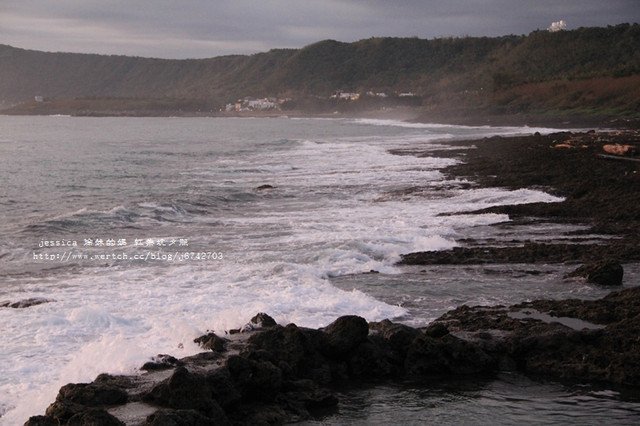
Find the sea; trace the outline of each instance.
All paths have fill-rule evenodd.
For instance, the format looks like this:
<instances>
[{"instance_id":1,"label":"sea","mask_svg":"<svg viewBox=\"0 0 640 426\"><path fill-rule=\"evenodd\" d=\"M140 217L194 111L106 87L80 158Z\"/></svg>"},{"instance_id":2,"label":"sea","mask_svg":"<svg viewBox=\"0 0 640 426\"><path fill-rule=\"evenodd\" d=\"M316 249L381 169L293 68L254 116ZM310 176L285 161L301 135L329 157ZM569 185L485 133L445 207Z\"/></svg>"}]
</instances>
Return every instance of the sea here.
<instances>
[{"instance_id":1,"label":"sea","mask_svg":"<svg viewBox=\"0 0 640 426\"><path fill-rule=\"evenodd\" d=\"M21 425L30 415L42 414L66 382L90 382L100 373L137 374L139 367L159 352L182 358L200 351L193 339L211 329L221 333L244 325L255 313L266 312L282 324L295 323L299 326L324 327L340 315L357 314L373 322L387 318L419 327L460 305L510 304L538 298L600 298L607 290L561 279L568 267L554 264L536 266L542 273L530 274L531 265L405 267L397 266L401 253L448 249L471 242L576 239L576 232L587 228L543 222L515 223L505 214L473 213L490 206L563 201L545 188L483 188L462 177L446 176L442 169L460 162L475 148L447 145L446 141L476 139L495 135L550 133L552 128L467 126L411 123L393 120L326 118L80 118L81 117L0 117L0 306L31 299L42 303L23 308L0 307L0 425ZM430 420L442 424L535 422L578 424L601 421L636 424L640 418L638 399L620 390L542 382L510 374L491 381L448 383L421 390L398 385L348 389L342 396L339 412L313 422L315 424L417 424ZM419 149L420 155L396 155ZM580 232L583 238L601 238Z\"/></svg>"}]
</instances>

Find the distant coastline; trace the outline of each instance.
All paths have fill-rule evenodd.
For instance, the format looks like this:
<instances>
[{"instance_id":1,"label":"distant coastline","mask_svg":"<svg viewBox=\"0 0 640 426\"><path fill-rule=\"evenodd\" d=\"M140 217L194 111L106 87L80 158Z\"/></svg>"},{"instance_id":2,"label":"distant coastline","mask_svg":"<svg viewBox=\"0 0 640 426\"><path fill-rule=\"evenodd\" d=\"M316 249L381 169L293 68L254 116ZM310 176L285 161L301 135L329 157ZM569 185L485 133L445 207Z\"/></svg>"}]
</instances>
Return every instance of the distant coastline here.
<instances>
[{"instance_id":1,"label":"distant coastline","mask_svg":"<svg viewBox=\"0 0 640 426\"><path fill-rule=\"evenodd\" d=\"M207 111L153 110L119 109L99 108L83 103L79 107L53 103L27 103L8 109L0 110L0 115L15 116L59 116L82 117L194 117L237 118L364 118L397 120L420 123L432 123L479 126L530 126L560 128L607 128L640 129L640 117L611 115L599 115L568 113L553 111L546 113L492 114L482 111L458 109L430 110L420 107L394 107L382 109L344 112L337 111L324 113L311 112L300 110L245 111L241 112Z\"/></svg>"},{"instance_id":2,"label":"distant coastline","mask_svg":"<svg viewBox=\"0 0 640 426\"><path fill-rule=\"evenodd\" d=\"M25 115L122 116L148 117L185 116L326 116L397 115L399 111L411 111L405 119L466 124L515 124L546 123L617 127L640 121L640 59L634 54L640 44L640 24L622 24L603 28L581 28L570 31L538 31L521 36L447 38L427 40L412 38L373 38L351 43L324 40L299 49L277 49L249 56L238 55L196 60L172 60L84 54L37 52L0 45L0 114Z\"/></svg>"}]
</instances>

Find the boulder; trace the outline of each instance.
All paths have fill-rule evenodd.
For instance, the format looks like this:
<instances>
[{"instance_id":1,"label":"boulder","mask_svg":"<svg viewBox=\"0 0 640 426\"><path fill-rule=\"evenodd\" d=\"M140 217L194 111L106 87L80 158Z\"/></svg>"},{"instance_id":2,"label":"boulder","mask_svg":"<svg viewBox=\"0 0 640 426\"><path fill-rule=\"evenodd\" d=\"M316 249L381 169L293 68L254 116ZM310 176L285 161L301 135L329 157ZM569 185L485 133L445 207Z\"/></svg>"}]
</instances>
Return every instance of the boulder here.
<instances>
[{"instance_id":1,"label":"boulder","mask_svg":"<svg viewBox=\"0 0 640 426\"><path fill-rule=\"evenodd\" d=\"M127 393L122 389L114 385L93 382L91 383L68 384L60 388L56 401L63 401L86 406L93 406L116 405L127 403L128 398Z\"/></svg>"},{"instance_id":2,"label":"boulder","mask_svg":"<svg viewBox=\"0 0 640 426\"><path fill-rule=\"evenodd\" d=\"M124 423L103 409L98 409L92 408L76 414L69 419L67 426L125 426L125 423Z\"/></svg>"},{"instance_id":3,"label":"boulder","mask_svg":"<svg viewBox=\"0 0 640 426\"><path fill-rule=\"evenodd\" d=\"M425 335L435 338L440 338L450 333L447 327L443 324L439 322L436 322L431 324L424 331Z\"/></svg>"},{"instance_id":4,"label":"boulder","mask_svg":"<svg viewBox=\"0 0 640 426\"><path fill-rule=\"evenodd\" d=\"M105 385L116 387L123 389L129 389L134 387L137 385L135 377L131 376L121 375L114 375L103 373L98 375L94 381L94 384Z\"/></svg>"},{"instance_id":5,"label":"boulder","mask_svg":"<svg viewBox=\"0 0 640 426\"><path fill-rule=\"evenodd\" d=\"M24 426L58 426L61 424L52 418L47 416L37 415L38 416L33 416L28 419L24 424Z\"/></svg>"},{"instance_id":6,"label":"boulder","mask_svg":"<svg viewBox=\"0 0 640 426\"><path fill-rule=\"evenodd\" d=\"M586 264L572 272L567 276L572 277L584 277L589 282L604 286L620 286L622 283L624 273L622 265L617 262L609 260L599 262Z\"/></svg>"},{"instance_id":7,"label":"boulder","mask_svg":"<svg viewBox=\"0 0 640 426\"><path fill-rule=\"evenodd\" d=\"M146 394L142 398L143 401L164 407L177 409L196 410L208 417L219 419L226 419L224 412L218 403L214 398L204 376L194 373L189 372L185 367L178 367L169 378L159 383L155 386Z\"/></svg>"},{"instance_id":8,"label":"boulder","mask_svg":"<svg viewBox=\"0 0 640 426\"><path fill-rule=\"evenodd\" d=\"M164 354L160 354L153 356L151 361L147 362L140 368L141 370L152 371L163 370L172 368L184 365L183 362L170 355Z\"/></svg>"},{"instance_id":9,"label":"boulder","mask_svg":"<svg viewBox=\"0 0 640 426\"><path fill-rule=\"evenodd\" d=\"M6 301L0 302L0 307L6 307L18 309L25 308L55 301L56 300L37 297L25 299L15 302Z\"/></svg>"},{"instance_id":10,"label":"boulder","mask_svg":"<svg viewBox=\"0 0 640 426\"><path fill-rule=\"evenodd\" d=\"M68 401L55 399L57 400L48 406L45 412L46 416L55 420L57 424L66 424L71 417L86 410L85 406L77 403L73 403Z\"/></svg>"},{"instance_id":11,"label":"boulder","mask_svg":"<svg viewBox=\"0 0 640 426\"><path fill-rule=\"evenodd\" d=\"M214 419L207 417L195 410L159 410L147 417L143 426L206 426L222 424L227 424L228 422L227 418L219 419Z\"/></svg>"},{"instance_id":12,"label":"boulder","mask_svg":"<svg viewBox=\"0 0 640 426\"><path fill-rule=\"evenodd\" d=\"M322 330L327 337L325 346L322 350L329 356L339 358L345 357L357 347L366 341L369 333L369 326L365 319L358 316L351 315L340 317Z\"/></svg>"},{"instance_id":13,"label":"boulder","mask_svg":"<svg viewBox=\"0 0 640 426\"><path fill-rule=\"evenodd\" d=\"M256 325L254 326L258 328L271 327L275 326L278 324L276 322L272 317L265 313L259 313L252 318L251 317L250 323Z\"/></svg>"},{"instance_id":14,"label":"boulder","mask_svg":"<svg viewBox=\"0 0 640 426\"><path fill-rule=\"evenodd\" d=\"M224 352L227 340L218 336L215 333L211 332L207 334L194 339L194 343L197 343L201 348L214 351L215 352Z\"/></svg>"},{"instance_id":15,"label":"boulder","mask_svg":"<svg viewBox=\"0 0 640 426\"><path fill-rule=\"evenodd\" d=\"M251 353L263 360L268 360L279 367L281 363L286 363L288 367L283 366L282 371L290 370L291 374L305 378L310 378L318 376L320 370L327 370L326 361L319 351L320 347L325 345L326 335L320 331L300 328L294 324L290 324L285 327L279 326L268 328L261 332L253 335L248 339L249 349L245 353Z\"/></svg>"}]
</instances>

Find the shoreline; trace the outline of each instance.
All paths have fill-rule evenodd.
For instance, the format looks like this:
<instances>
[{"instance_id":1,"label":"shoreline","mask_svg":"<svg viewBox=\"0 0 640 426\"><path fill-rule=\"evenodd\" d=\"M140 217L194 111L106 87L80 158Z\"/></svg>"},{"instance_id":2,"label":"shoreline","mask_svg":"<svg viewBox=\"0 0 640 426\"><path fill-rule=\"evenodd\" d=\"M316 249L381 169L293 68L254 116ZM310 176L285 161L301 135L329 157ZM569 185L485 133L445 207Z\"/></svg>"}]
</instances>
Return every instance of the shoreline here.
<instances>
[{"instance_id":1,"label":"shoreline","mask_svg":"<svg viewBox=\"0 0 640 426\"><path fill-rule=\"evenodd\" d=\"M9 116L62 116L99 118L103 117L156 118L178 117L192 118L330 118L353 119L357 118L397 120L412 123L459 125L465 126L524 127L548 127L560 129L593 128L640 129L640 117L622 118L618 116L587 115L568 111L558 111L508 114L487 112L482 110L455 109L442 112L435 112L427 108L398 106L377 110L366 110L343 112L338 111L321 113L298 110L257 111L239 112L201 111L161 110L140 111L136 110L104 110L57 108L48 108L47 104L41 105L34 103L22 108L17 107L0 110L0 115Z\"/></svg>"},{"instance_id":2,"label":"shoreline","mask_svg":"<svg viewBox=\"0 0 640 426\"><path fill-rule=\"evenodd\" d=\"M44 416L33 416L26 424L33 426L96 421L102 424L212 424L277 424L300 421L334 412L338 401L334 392L353 382L367 384L410 379L418 386L427 386L435 380L486 377L493 379L499 372L510 371L557 381L565 380L634 388L640 387L640 348L636 339L640 325L640 288L627 288L595 301L565 300L539 300L509 306L477 307L459 306L423 328L414 328L387 320L372 324L357 316L342 317L323 329L307 329L291 324L282 327L265 314L258 314L241 330L232 330L224 337L210 333L197 339L205 352L179 360L161 353L143 367L148 373L132 376L100 375L92 384L68 384L61 391ZM532 186L566 197L565 202L499 207L481 211L506 213L515 220L588 224L593 231L622 236L608 244L563 244L553 248L539 243L523 248L499 247L488 251L487 263L590 262L608 256L619 262L639 262L638 225L638 163L597 158L605 142L630 142L640 148L639 132L610 134L561 132L543 136L494 137L473 141L449 141L444 143L457 146L476 145L476 149L466 151L465 163L445 168L446 175L471 179L477 187L498 186L513 189ZM417 264L446 263L437 256L449 256L453 265L477 260L487 247L462 249L458 252L423 252ZM401 154L423 155L419 148Z\"/></svg>"},{"instance_id":3,"label":"shoreline","mask_svg":"<svg viewBox=\"0 0 640 426\"><path fill-rule=\"evenodd\" d=\"M447 141L441 142L451 146L467 147L472 144L475 148L464 150L463 163L446 168L442 171L450 178L469 179L476 187L497 187L513 190L533 187L566 199L561 202L499 206L473 212L507 214L515 223L530 223L547 222L589 226L582 234L598 234L605 237L591 243L580 242L559 244L533 242L515 247L499 247L469 241L462 247L450 251L410 253L404 255L401 264L453 264L569 262L580 263L609 259L618 262L640 262L640 162L635 161L640 153L640 132L629 130L606 132L563 132L541 135L505 137L496 136L474 141ZM632 146L636 154L632 156L608 158L603 146L621 144ZM395 153L402 155L427 155L418 148ZM431 151L428 155L439 155ZM443 152L443 156L451 153Z\"/></svg>"},{"instance_id":4,"label":"shoreline","mask_svg":"<svg viewBox=\"0 0 640 426\"><path fill-rule=\"evenodd\" d=\"M506 307L462 306L445 314L426 327L414 328L387 320L369 323L359 316L343 316L321 329L302 328L293 324L279 325L267 314L259 313L240 330L232 330L224 337L209 333L194 340L202 347L203 353L179 359L161 353L141 367L143 374L116 376L101 373L92 383L64 385L44 415L32 416L25 426L92 424L119 425L213 424L228 425L282 424L320 418L336 413L339 401L336 395L341 389L385 383L402 383L416 387L427 387L449 380L495 380L500 373L519 373L527 377L571 383L586 383L637 392L640 385L640 353L637 332L640 327L640 287L623 290L594 301L568 300L537 300Z\"/></svg>"}]
</instances>

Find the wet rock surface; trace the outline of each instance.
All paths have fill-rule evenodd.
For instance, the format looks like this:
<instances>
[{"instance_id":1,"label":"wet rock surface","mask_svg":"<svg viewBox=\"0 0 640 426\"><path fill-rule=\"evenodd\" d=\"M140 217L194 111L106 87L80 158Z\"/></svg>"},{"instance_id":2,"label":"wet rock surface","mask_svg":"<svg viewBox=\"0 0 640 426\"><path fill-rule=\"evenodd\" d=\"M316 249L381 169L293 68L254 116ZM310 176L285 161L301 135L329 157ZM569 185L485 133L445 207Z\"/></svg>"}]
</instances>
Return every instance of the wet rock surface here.
<instances>
[{"instance_id":1,"label":"wet rock surface","mask_svg":"<svg viewBox=\"0 0 640 426\"><path fill-rule=\"evenodd\" d=\"M194 343L197 343L200 347L204 349L208 349L217 352L224 352L226 348L226 344L227 340L218 336L215 333L211 332L207 334L194 339Z\"/></svg>"},{"instance_id":2,"label":"wet rock surface","mask_svg":"<svg viewBox=\"0 0 640 426\"><path fill-rule=\"evenodd\" d=\"M464 150L463 163L451 166L442 171L451 178L468 179L477 187L498 187L515 190L522 188L536 188L566 199L561 203L535 203L492 207L474 212L507 214L514 221L530 222L535 218L556 223L583 224L590 227L588 232L612 235L618 237L594 242L558 242L554 243L536 242L524 242L520 244L487 244L479 248L470 244L447 251L410 253L402 257L401 264L472 264L495 263L591 263L609 259L625 262L640 260L640 161L615 161L610 158L602 158L603 147L612 144L622 144L629 147L630 158L638 159L637 154L640 150L640 132L628 130L605 132L564 132L541 135L510 137L492 137L474 141L444 142L450 145L464 147L473 145L475 149ZM431 156L435 155L450 156L450 151L436 152L416 149L393 153L404 155Z\"/></svg>"},{"instance_id":3,"label":"wet rock surface","mask_svg":"<svg viewBox=\"0 0 640 426\"><path fill-rule=\"evenodd\" d=\"M141 370L151 371L156 370L163 370L172 368L184 365L184 363L172 356L165 354L160 354L153 357L151 361L145 363L141 368Z\"/></svg>"},{"instance_id":4,"label":"wet rock surface","mask_svg":"<svg viewBox=\"0 0 640 426\"><path fill-rule=\"evenodd\" d=\"M622 283L624 272L622 265L617 262L608 260L584 265L574 271L567 276L572 277L583 277L589 282L605 286L620 286Z\"/></svg>"},{"instance_id":5,"label":"wet rock surface","mask_svg":"<svg viewBox=\"0 0 640 426\"><path fill-rule=\"evenodd\" d=\"M385 380L408 380L425 387L448 377L464 378L491 377L500 371L515 370L534 376L556 379L640 387L640 288L629 288L594 301L570 300L540 300L511 306L477 307L462 306L445 314L427 327L418 329L387 320L369 323L357 316L341 317L323 329L309 329L290 324L286 326L276 325L237 334L228 341L229 350L224 354L209 352L181 359L168 371L153 370L140 376L119 376L101 375L91 384L70 384L62 387L56 399L43 416L33 416L26 424L30 426L56 424L122 424L115 408L128 404L143 404L151 410L135 424L155 425L256 424L279 424L299 421L332 412L338 403L334 390L354 383L379 383Z\"/></svg>"}]
</instances>

